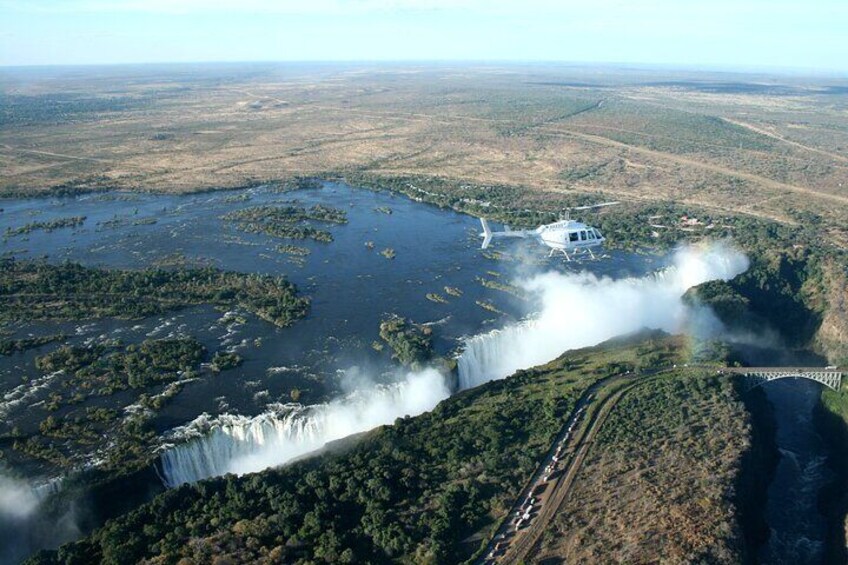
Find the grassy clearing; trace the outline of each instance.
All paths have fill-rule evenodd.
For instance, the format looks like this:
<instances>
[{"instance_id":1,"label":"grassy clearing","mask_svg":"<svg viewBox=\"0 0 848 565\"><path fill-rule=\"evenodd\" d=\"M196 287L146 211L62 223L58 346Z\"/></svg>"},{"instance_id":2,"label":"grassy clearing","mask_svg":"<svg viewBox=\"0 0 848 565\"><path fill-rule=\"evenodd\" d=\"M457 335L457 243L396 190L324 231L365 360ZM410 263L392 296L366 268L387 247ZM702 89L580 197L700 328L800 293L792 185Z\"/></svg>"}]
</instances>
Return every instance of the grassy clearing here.
<instances>
[{"instance_id":1,"label":"grassy clearing","mask_svg":"<svg viewBox=\"0 0 848 565\"><path fill-rule=\"evenodd\" d=\"M573 197L590 192L593 199L670 200L791 221L787 209L819 214L845 237L846 211L818 194L844 195L848 180L848 123L839 110L846 94L813 84L794 84L789 98L776 89L756 88L757 77L739 78L755 88L705 90L699 86L712 75L669 73L662 80L606 70L601 81L567 68L512 67L505 73L470 66L455 74L439 68L326 75L323 70L266 67L255 71L211 66L191 73L138 70L132 81L106 73L21 78L28 88L2 93L7 126L1 136L7 173L0 181L0 194L13 195L44 193L55 195L112 188L176 191L254 186L272 181L282 187L310 181L313 175L369 173L382 179L407 175L451 178L460 183L521 186L541 200L561 190ZM811 189L812 193L790 196L767 181Z\"/></svg>"}]
</instances>

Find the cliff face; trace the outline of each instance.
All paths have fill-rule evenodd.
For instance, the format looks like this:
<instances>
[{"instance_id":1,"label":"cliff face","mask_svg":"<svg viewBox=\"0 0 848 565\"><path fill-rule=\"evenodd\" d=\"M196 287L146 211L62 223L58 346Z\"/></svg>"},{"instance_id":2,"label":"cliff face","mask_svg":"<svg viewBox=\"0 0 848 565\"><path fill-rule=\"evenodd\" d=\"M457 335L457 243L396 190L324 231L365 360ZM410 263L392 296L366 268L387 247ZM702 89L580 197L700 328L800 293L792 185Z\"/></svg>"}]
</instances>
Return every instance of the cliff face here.
<instances>
[{"instance_id":1,"label":"cliff face","mask_svg":"<svg viewBox=\"0 0 848 565\"><path fill-rule=\"evenodd\" d=\"M820 509L828 521L828 533L825 542L825 563L848 563L848 548L845 543L848 538L848 388L844 384L840 391L824 390L822 400L822 404L815 413L815 424L821 436L828 445L829 454L827 463L835 478L819 495Z\"/></svg>"},{"instance_id":2,"label":"cliff face","mask_svg":"<svg viewBox=\"0 0 848 565\"><path fill-rule=\"evenodd\" d=\"M691 289L685 299L710 306L725 325L730 328L751 330L755 332L769 328L777 331L789 347L813 349L827 357L832 364L848 364L848 263L841 257L832 258L805 254L796 250L784 249L753 257L751 268L731 281L712 281Z\"/></svg>"},{"instance_id":3,"label":"cliff face","mask_svg":"<svg viewBox=\"0 0 848 565\"><path fill-rule=\"evenodd\" d=\"M815 336L815 345L832 363L843 364L848 364L848 267L833 261L824 266L824 280L826 287L827 302L821 324Z\"/></svg>"}]
</instances>

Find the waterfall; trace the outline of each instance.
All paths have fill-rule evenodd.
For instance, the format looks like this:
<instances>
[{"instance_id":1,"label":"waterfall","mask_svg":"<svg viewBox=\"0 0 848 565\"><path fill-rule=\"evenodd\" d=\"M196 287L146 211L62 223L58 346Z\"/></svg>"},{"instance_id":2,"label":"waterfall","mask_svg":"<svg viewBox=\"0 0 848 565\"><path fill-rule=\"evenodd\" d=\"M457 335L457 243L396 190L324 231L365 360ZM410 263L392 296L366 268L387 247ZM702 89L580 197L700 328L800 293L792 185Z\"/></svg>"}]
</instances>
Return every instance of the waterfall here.
<instances>
[{"instance_id":1,"label":"waterfall","mask_svg":"<svg viewBox=\"0 0 848 565\"><path fill-rule=\"evenodd\" d=\"M281 458L292 459L302 454L320 447L319 426L322 411L317 407L309 408L298 405L283 404L270 405L268 411L252 418L238 415L223 414L215 419L203 414L185 427L176 429L172 438L185 441L177 445L166 445L161 458L162 474L167 485L172 487L180 484L193 482L202 478L230 473L239 473L244 466L244 462L264 450L275 448L280 450Z\"/></svg>"},{"instance_id":2,"label":"waterfall","mask_svg":"<svg viewBox=\"0 0 848 565\"><path fill-rule=\"evenodd\" d=\"M160 458L162 477L168 487L228 473L243 474L282 464L320 448L328 442L394 422L395 418L419 414L432 408L450 394L444 376L433 368L405 375L401 381L390 385L368 387L329 403L310 406L295 404L274 404L265 412L254 417L226 414L213 418L204 414L185 426L173 430L168 437L170 443L164 445Z\"/></svg>"},{"instance_id":3,"label":"waterfall","mask_svg":"<svg viewBox=\"0 0 848 565\"><path fill-rule=\"evenodd\" d=\"M543 354L537 356L530 341L539 323L534 320L528 320L465 339L462 353L457 359L457 370L460 391L471 388L492 380L505 377L520 369L540 364L548 360Z\"/></svg>"},{"instance_id":4,"label":"waterfall","mask_svg":"<svg viewBox=\"0 0 848 565\"><path fill-rule=\"evenodd\" d=\"M685 248L676 253L673 266L661 272L641 278L610 279L585 272L565 274L555 272L538 275L517 284L541 298L541 311L531 319L465 339L464 350L457 360L460 389L467 389L555 359L567 350L594 345L610 338L649 327L673 332L686 329L688 311L681 298L689 287L714 279L729 279L747 269L747 260L744 255L722 244L714 244L701 248ZM418 414L431 409L449 395L444 376L433 368L405 375L394 385L370 386L329 403L306 407L293 404L274 404L265 412L253 417L226 414L213 418L205 414L169 434L160 458L163 480L169 487L227 473L243 474L282 464L316 450L328 442L392 422L399 417Z\"/></svg>"},{"instance_id":5,"label":"waterfall","mask_svg":"<svg viewBox=\"0 0 848 565\"><path fill-rule=\"evenodd\" d=\"M466 339L463 352L457 359L459 387L465 389L508 376L519 370L550 362L568 350L594 345L617 336L637 331L645 327L673 332L685 331L689 313L681 298L689 288L711 280L728 280L747 270L748 260L744 255L723 243L716 243L703 247L689 247L676 251L672 266L647 276L613 279L586 272L568 274L549 272L518 283L524 290L541 298L542 310L531 319Z\"/></svg>"}]
</instances>

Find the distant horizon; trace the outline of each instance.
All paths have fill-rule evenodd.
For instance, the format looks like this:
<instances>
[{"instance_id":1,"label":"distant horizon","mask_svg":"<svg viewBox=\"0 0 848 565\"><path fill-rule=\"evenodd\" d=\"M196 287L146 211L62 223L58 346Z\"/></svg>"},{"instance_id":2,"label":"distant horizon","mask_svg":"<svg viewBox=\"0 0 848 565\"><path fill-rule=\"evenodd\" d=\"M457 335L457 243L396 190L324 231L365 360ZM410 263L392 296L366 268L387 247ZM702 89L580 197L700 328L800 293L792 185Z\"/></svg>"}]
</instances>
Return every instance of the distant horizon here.
<instances>
[{"instance_id":1,"label":"distant horizon","mask_svg":"<svg viewBox=\"0 0 848 565\"><path fill-rule=\"evenodd\" d=\"M166 67L275 65L310 66L351 66L398 67L407 66L438 67L442 66L469 67L502 66L506 67L527 68L538 66L585 68L603 68L622 71L648 71L706 73L744 75L766 75L772 77L848 79L848 71L843 70L806 67L703 65L676 63L656 63L632 61L595 61L492 59L441 59L369 60L365 59L311 60L256 59L252 60L145 61L92 63L0 64L1 70L99 68Z\"/></svg>"},{"instance_id":2,"label":"distant horizon","mask_svg":"<svg viewBox=\"0 0 848 565\"><path fill-rule=\"evenodd\" d=\"M620 0L598 0L591 5L571 0L309 0L79 0L0 0L0 67L37 66L253 62L569 62L670 67L686 69L734 70L848 75L848 3L843 0L714 0L709 3L674 0L646 0L638 4Z\"/></svg>"}]
</instances>

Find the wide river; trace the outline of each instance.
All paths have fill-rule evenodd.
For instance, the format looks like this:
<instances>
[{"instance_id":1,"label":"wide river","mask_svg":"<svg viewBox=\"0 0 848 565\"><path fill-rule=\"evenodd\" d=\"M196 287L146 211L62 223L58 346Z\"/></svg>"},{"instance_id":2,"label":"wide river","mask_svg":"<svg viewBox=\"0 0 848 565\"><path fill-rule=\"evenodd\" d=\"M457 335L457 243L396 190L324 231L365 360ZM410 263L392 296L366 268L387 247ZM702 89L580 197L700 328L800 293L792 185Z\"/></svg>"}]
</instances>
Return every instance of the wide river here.
<instances>
[{"instance_id":1,"label":"wide river","mask_svg":"<svg viewBox=\"0 0 848 565\"><path fill-rule=\"evenodd\" d=\"M544 305L480 284L484 281L504 283L546 272L652 282L629 285L641 289L668 283L649 278L673 259L614 252L599 262L567 263L526 241L497 247L506 253L497 258L480 250L479 223L475 218L389 194L329 183L322 188L280 193L268 187L192 195L160 195L114 192L54 199L17 199L0 201L0 233L25 224L85 215L83 226L6 237L0 246L3 256L79 262L86 265L130 269L161 265L210 265L228 270L286 276L313 300L309 317L281 330L242 311L226 314L209 307L197 307L140 320L20 323L7 327L10 337L63 333L76 345L117 337L126 343L171 336L195 336L210 350L236 350L246 361L239 367L193 381L157 414L153 424L161 434L190 422L202 414L238 416L256 428L268 423L247 420L276 403L289 402L293 388L301 391L300 403L312 404L351 394L360 379L388 383L398 378L387 351L375 351L380 321L392 312L433 326L436 351L449 355L469 337L512 324L535 313ZM238 209L266 204L326 205L346 210L347 224L315 226L333 233L334 242L288 241L242 232L221 216ZM781 467L778 489L770 490L769 514L776 538L789 545L816 538L815 508L804 507L811 528L793 529L774 506L788 504L786 489L810 489L806 469L818 463L815 447L798 453L795 435L814 433L806 415L812 392L803 389L800 398L782 393L770 396L779 414L793 413L806 431L788 433L783 424L777 437L785 454L805 469L794 474ZM39 378L33 359L55 345L50 345L24 353L0 358L0 413L5 431L14 425L33 429L44 415L32 408L48 396L50 387L21 387L22 377ZM633 312L657 327L668 327L674 320L653 319L653 296L646 296L644 308ZM292 243L310 250L302 259L277 251L280 244ZM590 308L574 331L592 336L595 319ZM587 300L604 306L606 289L585 286ZM27 466L19 470L36 478L50 474ZM447 303L428 300L427 293L439 293ZM396 256L389 260L378 252L392 248ZM611 308L610 316L626 316L626 303L619 312ZM449 296L445 287L460 289L462 296ZM198 477L216 471L190 469ZM481 303L492 305L500 313L481 307ZM532 328L524 335L538 339ZM485 366L484 351L476 361Z\"/></svg>"},{"instance_id":2,"label":"wide river","mask_svg":"<svg viewBox=\"0 0 848 565\"><path fill-rule=\"evenodd\" d=\"M619 253L587 266L568 265L559 260L546 261L543 249L523 248L540 265L489 259L479 249L479 222L474 218L385 193L354 189L342 184L328 184L322 189L280 193L267 188L184 196L112 193L53 199L22 199L1 201L0 229L73 216L87 217L81 228L38 231L3 239L0 253L20 258L47 258L50 262L76 261L86 265L119 268L141 268L159 264L211 265L222 269L286 276L313 300L310 316L283 330L240 311L239 318L222 319L223 314L207 307L190 308L170 315L141 320L100 320L83 323L44 323L16 325L14 335L66 333L74 344L115 336L127 342L178 335L196 336L212 351L224 348L238 351L246 360L241 367L191 384L160 413L157 424L162 430L184 423L202 412L217 413L222 409L254 414L272 401L286 397L294 386L303 392L301 402L312 403L346 389L337 372L357 367L372 376L387 369L388 353L377 353L370 345L379 339L379 321L395 312L420 323L437 323L435 347L443 355L458 345L461 338L527 315L535 305L482 285L478 279L506 282L529 269L587 269L614 277L639 276L657 267L656 259ZM226 213L251 206L293 203L299 206L322 204L346 210L348 223L343 225L321 224L316 226L333 233L333 243L283 240L237 230L234 224L221 218ZM35 351L23 356L0 357L0 386L8 389L20 384L20 371L31 373ZM311 254L301 260L277 251L277 245L290 243L310 249ZM479 306L477 302L491 303L506 314L501 316ZM427 293L437 293L449 300L446 304L429 301ZM395 249L396 257L390 260L378 253L385 248ZM448 296L446 286L461 289L462 297Z\"/></svg>"}]
</instances>

